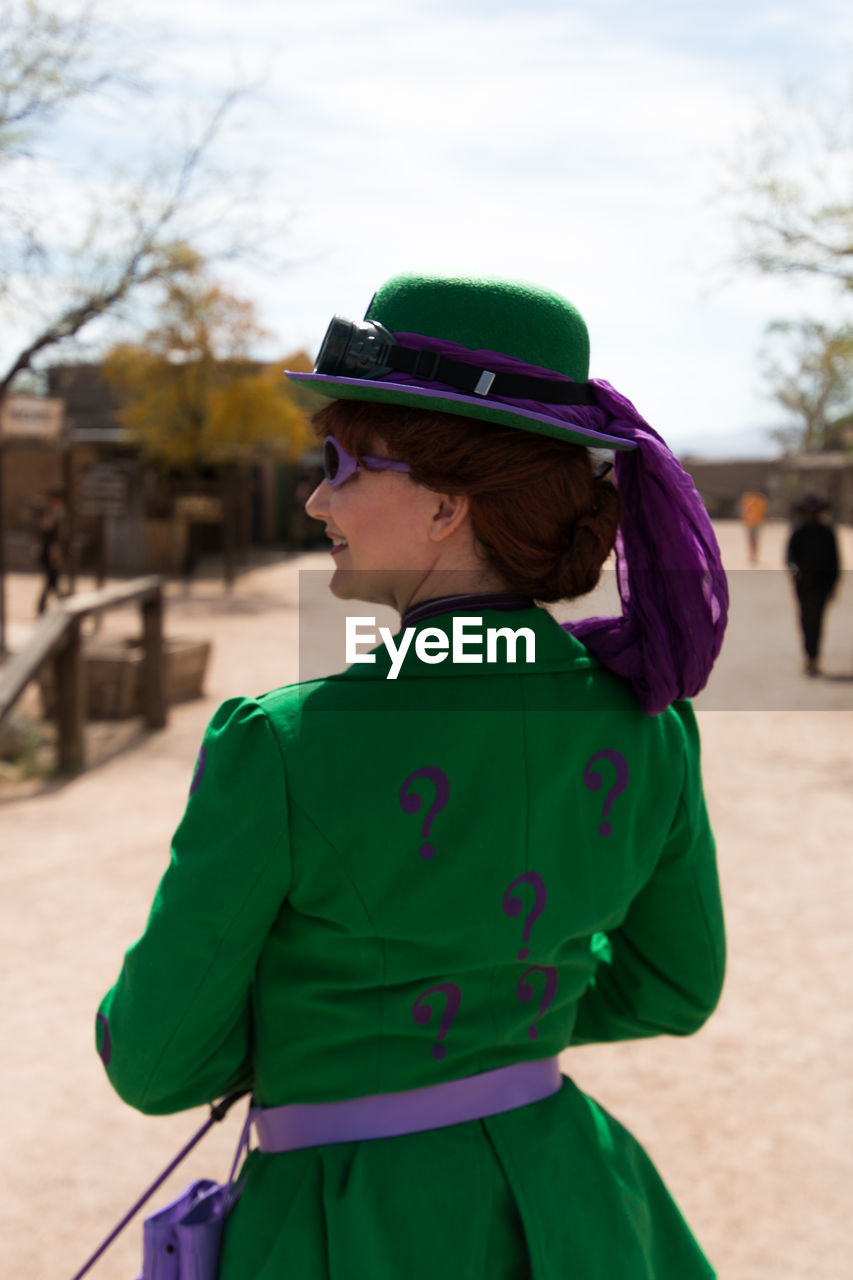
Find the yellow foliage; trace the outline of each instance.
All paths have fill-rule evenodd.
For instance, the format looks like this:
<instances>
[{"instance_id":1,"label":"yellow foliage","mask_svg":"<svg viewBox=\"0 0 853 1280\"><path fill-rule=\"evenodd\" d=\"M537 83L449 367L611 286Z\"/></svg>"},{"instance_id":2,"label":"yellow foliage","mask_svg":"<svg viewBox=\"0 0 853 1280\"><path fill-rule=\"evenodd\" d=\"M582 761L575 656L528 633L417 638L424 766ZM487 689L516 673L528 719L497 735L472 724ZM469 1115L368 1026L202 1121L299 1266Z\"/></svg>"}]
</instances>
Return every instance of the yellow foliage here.
<instances>
[{"instance_id":1,"label":"yellow foliage","mask_svg":"<svg viewBox=\"0 0 853 1280\"><path fill-rule=\"evenodd\" d=\"M258 372L235 377L227 382L210 401L209 439L214 448L225 451L259 444L286 457L298 457L311 444L312 436L305 413L294 401L282 372L283 365L262 367Z\"/></svg>"},{"instance_id":2,"label":"yellow foliage","mask_svg":"<svg viewBox=\"0 0 853 1280\"><path fill-rule=\"evenodd\" d=\"M121 403L119 414L129 433L152 459L168 465L195 466L246 458L259 451L285 458L299 457L312 442L308 414L283 373L284 367L311 367L303 352L286 362L264 365L252 362L247 356L253 342L266 334L257 324L253 304L233 297L203 278L170 284L158 324L139 345L123 344L111 349L103 368Z\"/></svg>"}]
</instances>

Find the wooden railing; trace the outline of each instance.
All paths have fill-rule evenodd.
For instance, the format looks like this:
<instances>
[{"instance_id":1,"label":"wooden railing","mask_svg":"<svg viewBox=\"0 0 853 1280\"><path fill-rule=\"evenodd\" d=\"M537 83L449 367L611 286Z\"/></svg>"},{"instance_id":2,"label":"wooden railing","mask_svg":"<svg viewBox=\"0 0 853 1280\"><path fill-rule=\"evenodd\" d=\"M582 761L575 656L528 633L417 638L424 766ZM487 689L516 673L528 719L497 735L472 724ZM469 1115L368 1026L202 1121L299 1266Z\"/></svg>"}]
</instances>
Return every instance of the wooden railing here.
<instances>
[{"instance_id":1,"label":"wooden railing","mask_svg":"<svg viewBox=\"0 0 853 1280\"><path fill-rule=\"evenodd\" d=\"M53 660L56 685L57 765L61 773L76 773L85 767L85 745L86 693L83 657L82 624L84 618L128 603L139 602L142 617L143 665L143 713L147 726L152 729L163 728L167 722L167 708L163 638L163 578L151 576L68 597L46 614L36 626L27 645L0 668L0 723L12 708L22 692L46 662Z\"/></svg>"}]
</instances>

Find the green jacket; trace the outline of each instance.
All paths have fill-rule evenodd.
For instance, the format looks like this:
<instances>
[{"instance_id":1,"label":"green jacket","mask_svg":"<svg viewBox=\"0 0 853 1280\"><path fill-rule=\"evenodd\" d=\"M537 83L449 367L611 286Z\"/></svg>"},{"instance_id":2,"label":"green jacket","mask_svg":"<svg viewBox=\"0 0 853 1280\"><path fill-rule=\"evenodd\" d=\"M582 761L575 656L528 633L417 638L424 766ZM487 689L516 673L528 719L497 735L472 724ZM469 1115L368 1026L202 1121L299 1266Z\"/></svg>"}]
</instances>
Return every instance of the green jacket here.
<instances>
[{"instance_id":1,"label":"green jacket","mask_svg":"<svg viewBox=\"0 0 853 1280\"><path fill-rule=\"evenodd\" d=\"M260 1105L331 1100L413 1088L559 1052L572 1044L695 1031L711 1013L721 992L725 940L712 841L701 786L697 729L691 706L681 702L655 718L642 713L627 685L604 669L542 609L482 614L484 626L533 629L536 660L510 662L502 647L494 664L420 662L413 643L394 681L387 652L329 678L223 703L205 733L190 796L144 934L127 953L117 982L100 1006L97 1040L113 1086L129 1104L152 1114L198 1105L239 1086L251 1086ZM294 1168L306 1154L252 1158ZM679 1280L708 1270L681 1257ZM236 1215L252 1216L251 1177ZM450 614L419 624L451 633ZM411 1138L345 1145L380 1148Z\"/></svg>"}]
</instances>

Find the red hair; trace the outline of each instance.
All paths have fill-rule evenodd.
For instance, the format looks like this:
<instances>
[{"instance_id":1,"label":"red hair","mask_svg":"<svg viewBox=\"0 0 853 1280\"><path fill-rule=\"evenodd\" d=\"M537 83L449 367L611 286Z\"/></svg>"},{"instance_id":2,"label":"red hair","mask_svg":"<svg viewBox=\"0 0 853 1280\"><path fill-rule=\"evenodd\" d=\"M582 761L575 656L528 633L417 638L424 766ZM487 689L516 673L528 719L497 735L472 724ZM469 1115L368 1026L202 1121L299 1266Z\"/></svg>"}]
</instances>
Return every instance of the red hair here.
<instances>
[{"instance_id":1,"label":"red hair","mask_svg":"<svg viewBox=\"0 0 853 1280\"><path fill-rule=\"evenodd\" d=\"M595 476L587 448L533 433L452 414L403 406L336 400L314 415L313 422L319 436L334 435L345 449L361 460L381 439L391 457L410 464L412 480L438 492L468 494L473 532L485 560L511 590L520 591L546 603L581 596L596 586L602 566L614 545L620 512L619 497L614 485Z\"/></svg>"}]
</instances>

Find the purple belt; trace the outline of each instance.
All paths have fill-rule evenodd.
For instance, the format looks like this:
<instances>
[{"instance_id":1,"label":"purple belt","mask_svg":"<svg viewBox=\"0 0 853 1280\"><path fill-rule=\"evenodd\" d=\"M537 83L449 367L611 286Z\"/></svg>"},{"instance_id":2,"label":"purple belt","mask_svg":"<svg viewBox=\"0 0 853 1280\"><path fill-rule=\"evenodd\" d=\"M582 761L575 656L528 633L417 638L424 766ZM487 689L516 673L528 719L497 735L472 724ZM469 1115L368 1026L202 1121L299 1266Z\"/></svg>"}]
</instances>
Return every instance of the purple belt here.
<instances>
[{"instance_id":1,"label":"purple belt","mask_svg":"<svg viewBox=\"0 0 853 1280\"><path fill-rule=\"evenodd\" d=\"M539 1101L559 1091L562 1081L558 1059L554 1058L523 1062L471 1076L402 1092L380 1094L327 1103L291 1104L270 1108L253 1108L253 1117L261 1152L276 1153L313 1146L396 1136L453 1125L497 1114Z\"/></svg>"}]
</instances>

